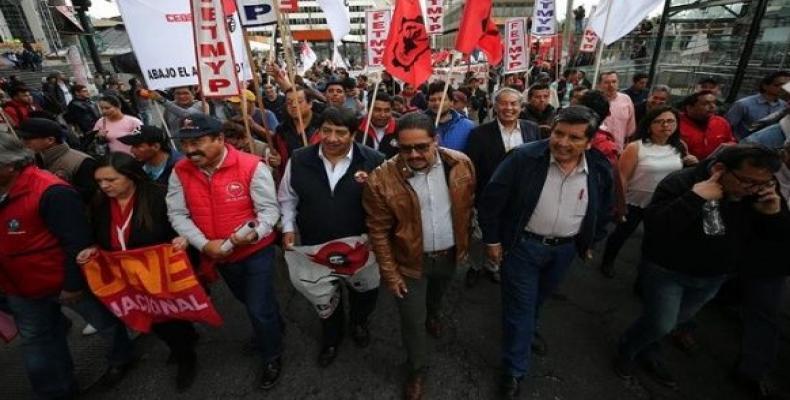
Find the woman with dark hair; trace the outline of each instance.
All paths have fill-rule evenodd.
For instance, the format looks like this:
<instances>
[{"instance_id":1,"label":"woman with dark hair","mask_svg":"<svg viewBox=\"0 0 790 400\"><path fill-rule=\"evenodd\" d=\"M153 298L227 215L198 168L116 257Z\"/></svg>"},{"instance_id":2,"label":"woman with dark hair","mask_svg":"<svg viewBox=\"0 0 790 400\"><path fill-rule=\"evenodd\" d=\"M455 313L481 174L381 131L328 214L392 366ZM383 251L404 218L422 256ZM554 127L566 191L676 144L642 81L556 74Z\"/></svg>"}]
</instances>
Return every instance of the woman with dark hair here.
<instances>
[{"instance_id":1,"label":"woman with dark hair","mask_svg":"<svg viewBox=\"0 0 790 400\"><path fill-rule=\"evenodd\" d=\"M141 163L125 153L114 152L99 160L95 173L95 178L100 189L90 208L91 223L98 248L107 251L122 251L162 244L172 243L176 250L185 250L187 246L186 240L178 236L168 222L166 202L166 188L152 182L144 171ZM194 348L197 340L197 334L191 322L179 320L173 320L152 325L152 331L169 346L171 353L170 359L178 364L176 383L179 391L187 389L193 383L196 373L196 356ZM91 247L81 252L77 257L78 263L83 264L97 254L97 247Z\"/></svg>"},{"instance_id":2,"label":"woman with dark hair","mask_svg":"<svg viewBox=\"0 0 790 400\"><path fill-rule=\"evenodd\" d=\"M101 97L98 103L102 116L95 124L93 129L97 132L97 139L108 142L109 150L113 152L122 152L131 155L131 146L121 143L117 138L128 135L135 131L142 123L139 119L125 114L121 110L121 100L114 96L109 95Z\"/></svg>"},{"instance_id":3,"label":"woman with dark hair","mask_svg":"<svg viewBox=\"0 0 790 400\"><path fill-rule=\"evenodd\" d=\"M624 188L624 201L627 206L626 215L608 238L600 266L602 273L608 277L614 277L614 260L627 239L636 229L643 219L643 214L659 182L670 173L681 169L685 166L696 164L698 160L687 152L686 148L680 138L678 111L668 106L662 106L650 111L640 123L630 143L625 148L617 165Z\"/></svg>"}]
</instances>

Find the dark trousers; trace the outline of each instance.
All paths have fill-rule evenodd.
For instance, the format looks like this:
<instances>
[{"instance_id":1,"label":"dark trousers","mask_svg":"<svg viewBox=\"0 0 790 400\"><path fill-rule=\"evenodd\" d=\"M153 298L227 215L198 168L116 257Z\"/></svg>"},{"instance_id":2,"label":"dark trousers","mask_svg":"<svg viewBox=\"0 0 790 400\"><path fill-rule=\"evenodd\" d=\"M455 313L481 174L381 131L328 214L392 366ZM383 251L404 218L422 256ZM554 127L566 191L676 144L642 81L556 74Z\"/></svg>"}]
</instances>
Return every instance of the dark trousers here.
<instances>
[{"instance_id":1,"label":"dark trousers","mask_svg":"<svg viewBox=\"0 0 790 400\"><path fill-rule=\"evenodd\" d=\"M644 209L633 205L628 205L627 208L626 220L616 225L614 230L607 239L605 249L602 258L602 264L606 265L614 262L619 252L628 238L636 230L643 219L644 213Z\"/></svg>"},{"instance_id":2,"label":"dark trousers","mask_svg":"<svg viewBox=\"0 0 790 400\"><path fill-rule=\"evenodd\" d=\"M436 319L440 318L443 297L451 281L456 267L455 252L450 251L447 255L435 257L424 256L422 262L422 277L418 279L403 276L408 292L403 299L396 299L400 315L402 340L407 352L407 364L411 374L423 372L427 366L427 355L428 349L426 329L425 325L427 318Z\"/></svg>"},{"instance_id":3,"label":"dark trousers","mask_svg":"<svg viewBox=\"0 0 790 400\"><path fill-rule=\"evenodd\" d=\"M198 337L198 335L192 323L187 321L176 320L153 324L151 330L158 338L166 343L170 349L172 355L177 362L190 361L195 359L195 347Z\"/></svg>"},{"instance_id":4,"label":"dark trousers","mask_svg":"<svg viewBox=\"0 0 790 400\"><path fill-rule=\"evenodd\" d=\"M774 364L778 352L780 331L779 326L780 313L786 282L786 277L770 277L766 278L744 277L741 279L742 291L742 321L743 333L741 345L741 356L738 368L738 372L751 379L757 380L761 379L770 371Z\"/></svg>"},{"instance_id":5,"label":"dark trousers","mask_svg":"<svg viewBox=\"0 0 790 400\"><path fill-rule=\"evenodd\" d=\"M506 255L501 268L501 290L503 309L502 319L503 329L502 360L505 373L517 378L522 378L528 371L531 346L538 319L538 313L541 306L557 287L565 275L575 256L575 246L573 242L555 246L547 246L536 240L522 235Z\"/></svg>"},{"instance_id":6,"label":"dark trousers","mask_svg":"<svg viewBox=\"0 0 790 400\"><path fill-rule=\"evenodd\" d=\"M378 295L378 288L363 292L357 292L349 287L348 294L350 306L349 315L349 320L352 325L362 325L366 327L370 314L374 311ZM331 315L327 318L322 320L322 346L334 346L338 345L344 334L345 329L345 309L343 297L341 293L337 307ZM340 285L344 285L343 280L339 280L334 283ZM343 290L339 286L337 290Z\"/></svg>"},{"instance_id":7,"label":"dark trousers","mask_svg":"<svg viewBox=\"0 0 790 400\"><path fill-rule=\"evenodd\" d=\"M270 246L246 258L237 262L220 265L218 269L231 292L238 300L244 304L254 332L257 345L261 350L264 363L268 363L279 357L282 351L282 321L274 288L274 248Z\"/></svg>"}]
</instances>

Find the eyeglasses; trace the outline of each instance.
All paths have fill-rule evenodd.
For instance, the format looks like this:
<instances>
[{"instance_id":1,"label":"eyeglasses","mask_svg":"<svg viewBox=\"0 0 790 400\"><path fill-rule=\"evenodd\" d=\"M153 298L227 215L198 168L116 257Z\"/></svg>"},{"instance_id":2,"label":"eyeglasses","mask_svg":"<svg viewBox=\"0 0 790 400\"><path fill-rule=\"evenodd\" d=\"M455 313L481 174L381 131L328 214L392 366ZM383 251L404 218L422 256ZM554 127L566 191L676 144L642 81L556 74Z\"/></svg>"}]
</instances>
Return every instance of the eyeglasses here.
<instances>
[{"instance_id":1,"label":"eyeglasses","mask_svg":"<svg viewBox=\"0 0 790 400\"><path fill-rule=\"evenodd\" d=\"M669 126L678 124L676 123L678 122L674 119L666 119L660 120L662 119L656 119L651 122L651 124L664 126L665 125Z\"/></svg>"},{"instance_id":2,"label":"eyeglasses","mask_svg":"<svg viewBox=\"0 0 790 400\"><path fill-rule=\"evenodd\" d=\"M774 181L773 179L766 181L757 181L742 177L733 171L728 172L746 189L763 189L768 188L774 185Z\"/></svg>"},{"instance_id":3,"label":"eyeglasses","mask_svg":"<svg viewBox=\"0 0 790 400\"><path fill-rule=\"evenodd\" d=\"M402 154L411 154L415 149L418 153L423 154L427 153L430 149L432 143L421 143L413 145L407 145L399 144L399 152Z\"/></svg>"}]
</instances>

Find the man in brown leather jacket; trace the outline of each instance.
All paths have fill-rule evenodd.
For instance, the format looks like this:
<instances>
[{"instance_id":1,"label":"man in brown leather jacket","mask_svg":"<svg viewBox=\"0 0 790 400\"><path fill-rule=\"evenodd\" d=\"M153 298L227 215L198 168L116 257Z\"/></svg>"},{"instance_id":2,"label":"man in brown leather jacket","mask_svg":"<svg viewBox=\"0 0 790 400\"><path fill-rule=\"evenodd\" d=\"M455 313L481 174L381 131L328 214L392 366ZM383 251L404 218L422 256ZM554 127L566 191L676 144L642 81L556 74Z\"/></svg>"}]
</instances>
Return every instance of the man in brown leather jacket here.
<instances>
[{"instance_id":1,"label":"man in brown leather jacket","mask_svg":"<svg viewBox=\"0 0 790 400\"><path fill-rule=\"evenodd\" d=\"M399 153L371 173L363 197L363 204L366 211L370 241L379 264L383 284L396 296L401 319L402 339L407 350L409 374L405 389L406 399L421 399L427 351L426 331L437 339L442 333L440 315L442 298L459 262L467 256L470 234L470 225L475 189L475 173L471 161L462 153L439 147L433 121L422 113L411 113L398 120L397 134Z\"/></svg>"}]
</instances>

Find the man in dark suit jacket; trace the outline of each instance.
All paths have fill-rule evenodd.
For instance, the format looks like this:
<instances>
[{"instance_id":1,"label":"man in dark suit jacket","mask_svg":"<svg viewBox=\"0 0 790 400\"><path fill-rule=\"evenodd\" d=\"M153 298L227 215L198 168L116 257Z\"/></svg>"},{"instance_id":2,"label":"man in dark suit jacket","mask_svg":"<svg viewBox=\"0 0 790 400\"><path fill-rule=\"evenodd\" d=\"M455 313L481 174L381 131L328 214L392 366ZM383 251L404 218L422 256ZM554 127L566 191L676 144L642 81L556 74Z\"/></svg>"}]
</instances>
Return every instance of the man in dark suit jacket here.
<instances>
[{"instance_id":1,"label":"man in dark suit jacket","mask_svg":"<svg viewBox=\"0 0 790 400\"><path fill-rule=\"evenodd\" d=\"M503 88L496 92L494 97L496 116L495 120L484 124L477 127L471 132L467 148L467 154L474 164L477 178L476 200L480 198L484 188L497 167L504 158L507 152L518 145L538 140L540 138L538 125L533 122L518 118L522 108L522 95L517 90L510 88ZM467 273L466 282L468 287L474 286L479 278L482 266L473 263ZM491 279L498 283L498 266L490 263L484 263L487 271L491 273Z\"/></svg>"}]
</instances>

